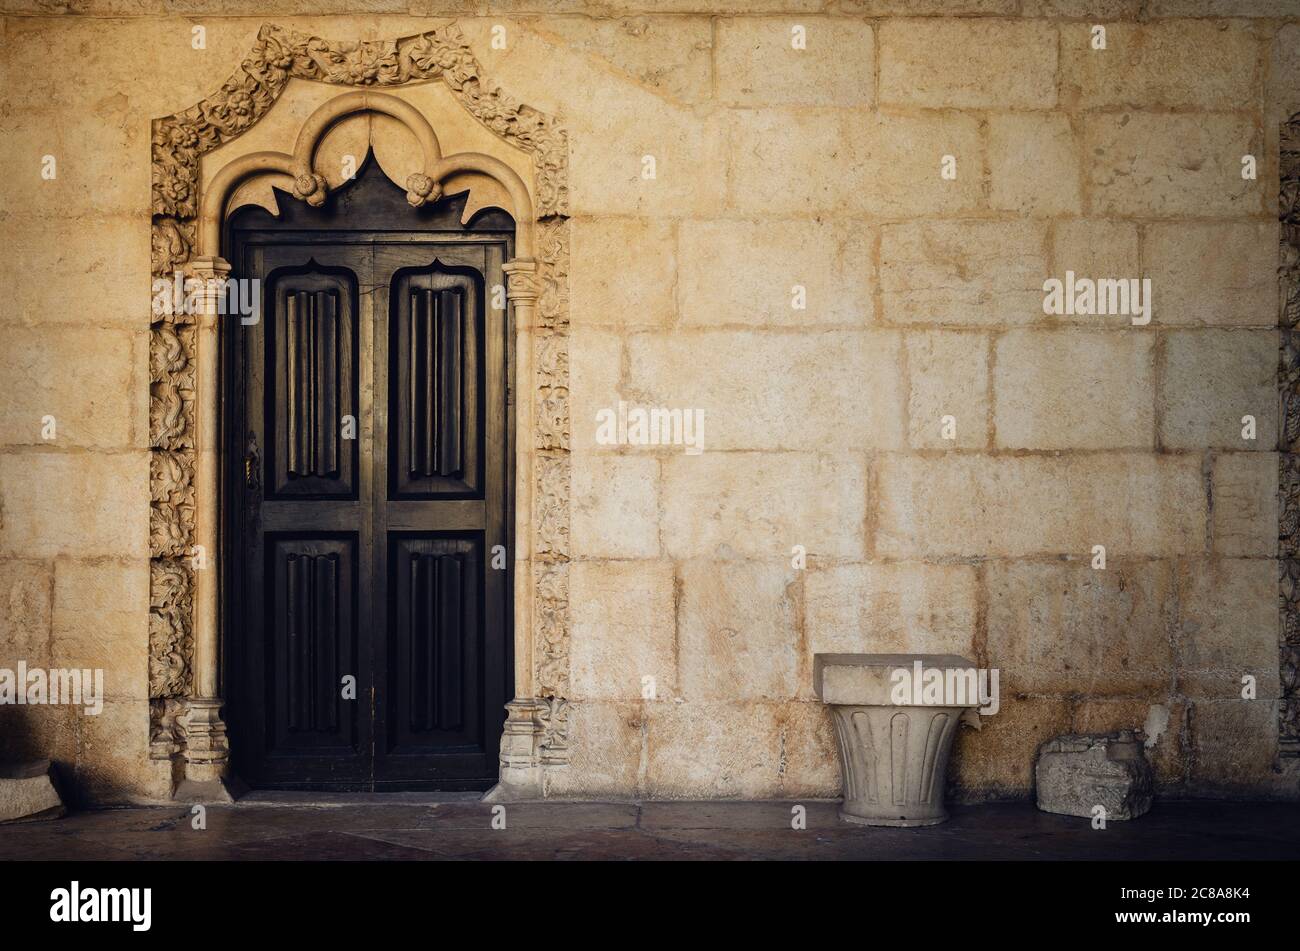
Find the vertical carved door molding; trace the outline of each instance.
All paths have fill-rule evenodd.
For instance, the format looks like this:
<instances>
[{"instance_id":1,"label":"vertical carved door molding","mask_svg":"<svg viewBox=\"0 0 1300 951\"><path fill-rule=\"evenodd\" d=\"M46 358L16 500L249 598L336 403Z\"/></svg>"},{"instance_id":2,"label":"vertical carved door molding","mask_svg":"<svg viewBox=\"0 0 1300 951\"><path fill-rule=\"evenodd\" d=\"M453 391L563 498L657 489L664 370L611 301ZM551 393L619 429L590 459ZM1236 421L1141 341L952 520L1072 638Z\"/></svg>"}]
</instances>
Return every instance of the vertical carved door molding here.
<instances>
[{"instance_id":1,"label":"vertical carved door molding","mask_svg":"<svg viewBox=\"0 0 1300 951\"><path fill-rule=\"evenodd\" d=\"M1280 129L1280 189L1279 326L1280 330L1279 399L1281 412L1279 470L1280 673L1279 736L1281 753L1285 756L1300 756L1300 114L1295 114Z\"/></svg>"},{"instance_id":2,"label":"vertical carved door molding","mask_svg":"<svg viewBox=\"0 0 1300 951\"><path fill-rule=\"evenodd\" d=\"M567 763L569 491L568 288L568 143L566 131L553 117L520 103L489 82L454 22L433 30L389 41L335 42L264 24L252 50L218 92L181 112L152 121L152 271L155 279L169 279L211 249L201 247L200 157L243 134L271 108L291 78L362 88L440 80L477 121L534 160L533 211L537 258L510 271L509 296L516 306L518 342L528 341L518 365L517 507L519 575L515 599L516 694L502 747L503 780L509 755L516 775L540 778L540 766ZM196 540L195 406L202 384L196 377L197 318L184 312L151 317L150 378L151 600L149 634L152 757L173 763L174 778L182 780L189 743L187 698L195 698L195 580L192 562ZM295 195L315 204L324 198L324 180L312 173L297 176ZM438 198L437 183L418 173L405 183L413 203Z\"/></svg>"}]
</instances>

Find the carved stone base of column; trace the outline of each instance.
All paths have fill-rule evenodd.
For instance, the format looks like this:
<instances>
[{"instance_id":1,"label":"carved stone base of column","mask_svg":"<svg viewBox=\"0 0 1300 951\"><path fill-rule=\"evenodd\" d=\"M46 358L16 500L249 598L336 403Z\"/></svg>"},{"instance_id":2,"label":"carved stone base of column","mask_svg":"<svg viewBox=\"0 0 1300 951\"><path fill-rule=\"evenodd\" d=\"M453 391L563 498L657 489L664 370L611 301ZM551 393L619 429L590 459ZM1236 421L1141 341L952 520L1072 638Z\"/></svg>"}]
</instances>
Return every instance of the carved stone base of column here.
<instances>
[{"instance_id":1,"label":"carved stone base of column","mask_svg":"<svg viewBox=\"0 0 1300 951\"><path fill-rule=\"evenodd\" d=\"M233 802L244 789L231 779L229 772L229 748L224 721L220 715L223 701L213 698L193 698L187 701L184 720L185 750L184 777L177 786L173 794L174 799L190 802Z\"/></svg>"},{"instance_id":2,"label":"carved stone base of column","mask_svg":"<svg viewBox=\"0 0 1300 951\"><path fill-rule=\"evenodd\" d=\"M506 704L507 716L500 748L500 782L484 795L483 802L503 802L542 798L543 793L540 742L543 730L543 719L548 709L545 701L538 699L518 699Z\"/></svg>"}]
</instances>

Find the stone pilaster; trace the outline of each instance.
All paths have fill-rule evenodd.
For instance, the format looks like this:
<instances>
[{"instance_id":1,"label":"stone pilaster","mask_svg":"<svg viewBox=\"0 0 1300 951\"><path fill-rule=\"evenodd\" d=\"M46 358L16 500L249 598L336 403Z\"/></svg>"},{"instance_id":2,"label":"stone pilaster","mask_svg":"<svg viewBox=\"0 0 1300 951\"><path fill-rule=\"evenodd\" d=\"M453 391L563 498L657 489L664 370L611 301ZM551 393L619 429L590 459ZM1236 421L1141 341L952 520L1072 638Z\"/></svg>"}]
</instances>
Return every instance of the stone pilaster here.
<instances>
[{"instance_id":1,"label":"stone pilaster","mask_svg":"<svg viewBox=\"0 0 1300 951\"><path fill-rule=\"evenodd\" d=\"M220 443L219 323L224 287L231 266L219 257L194 258L186 267L186 280L202 282L199 311L195 316L196 332L195 355L195 542L191 557L194 581L193 687L184 711L185 761L184 779L177 788L175 798L191 801L231 801L233 797L229 784L229 749L219 693L220 632L219 627L219 517L218 498Z\"/></svg>"},{"instance_id":2,"label":"stone pilaster","mask_svg":"<svg viewBox=\"0 0 1300 951\"><path fill-rule=\"evenodd\" d=\"M506 705L507 715L500 746L500 782L484 798L489 801L505 801L541 797L542 791L541 741L546 702L534 696L536 690L532 645L533 561L526 543L516 545L515 572L516 624L523 627L516 632L516 643L524 648L515 658L515 699ZM502 265L507 277L507 297L513 309L516 332L517 427L516 463L522 469L530 466L534 448L528 443L532 429L525 421L531 420L535 411L533 389L527 382L533 379L532 358L534 313L539 291L536 262L529 259L515 259ZM531 470L518 472L517 484L531 494L516 500L516 541L528 539L532 498L533 474Z\"/></svg>"}]
</instances>

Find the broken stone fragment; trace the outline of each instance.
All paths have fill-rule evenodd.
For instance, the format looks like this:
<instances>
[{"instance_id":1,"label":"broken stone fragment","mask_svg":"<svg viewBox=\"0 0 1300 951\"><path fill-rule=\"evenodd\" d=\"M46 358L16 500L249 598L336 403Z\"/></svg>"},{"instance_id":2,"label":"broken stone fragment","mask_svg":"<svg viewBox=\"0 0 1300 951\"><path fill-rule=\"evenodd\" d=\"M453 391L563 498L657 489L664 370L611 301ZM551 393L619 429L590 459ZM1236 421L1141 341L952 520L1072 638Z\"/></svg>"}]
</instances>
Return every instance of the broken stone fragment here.
<instances>
[{"instance_id":1,"label":"broken stone fragment","mask_svg":"<svg viewBox=\"0 0 1300 951\"><path fill-rule=\"evenodd\" d=\"M1152 802L1153 781L1151 768L1144 755L1141 733L1125 729L1116 734L1092 735L1073 734L1060 736L1046 742L1040 748L1035 770L1037 807L1044 812L1087 818L1101 817L1111 821L1138 818L1149 810Z\"/></svg>"},{"instance_id":2,"label":"broken stone fragment","mask_svg":"<svg viewBox=\"0 0 1300 951\"><path fill-rule=\"evenodd\" d=\"M50 761L44 760L17 764L0 764L0 823L15 821L32 821L58 818L65 814L66 810L55 786Z\"/></svg>"}]
</instances>

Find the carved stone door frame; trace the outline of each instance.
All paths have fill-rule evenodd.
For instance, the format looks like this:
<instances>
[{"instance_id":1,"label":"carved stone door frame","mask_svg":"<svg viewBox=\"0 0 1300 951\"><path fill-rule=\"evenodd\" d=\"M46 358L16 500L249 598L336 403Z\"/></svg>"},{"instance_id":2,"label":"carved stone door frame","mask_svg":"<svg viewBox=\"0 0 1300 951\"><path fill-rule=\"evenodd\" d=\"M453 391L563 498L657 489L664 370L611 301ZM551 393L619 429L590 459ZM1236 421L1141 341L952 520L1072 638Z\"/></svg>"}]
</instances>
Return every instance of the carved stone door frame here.
<instances>
[{"instance_id":1,"label":"carved stone door frame","mask_svg":"<svg viewBox=\"0 0 1300 951\"><path fill-rule=\"evenodd\" d=\"M229 198L241 183L262 174L293 177L295 198L323 204L329 185L312 167L317 145L335 122L362 111L386 114L403 123L421 145L423 169L407 178L407 200L416 207L441 196L441 183L456 173L472 172L493 178L507 193L516 223L516 257L504 266L515 326L516 414L514 653L515 689L502 737L500 782L490 798L540 796L543 766L567 763L569 477L567 133L554 118L516 101L488 82L454 22L431 31L394 40L338 43L266 25L238 70L215 95L152 124L152 267L154 279L168 280L179 271L205 289L199 307L158 314L151 319L150 372L151 613L150 634L151 758L165 768L175 799L229 800L229 749L222 713L218 576L220 406L218 296L230 266L221 256L221 232ZM306 120L290 152L254 152L231 161L201 190L200 157L241 135L270 109L291 78L365 88L330 99ZM430 81L441 80L472 117L533 159L532 190L506 163L486 154L465 152L444 156L434 128L415 106L372 88Z\"/></svg>"}]
</instances>

